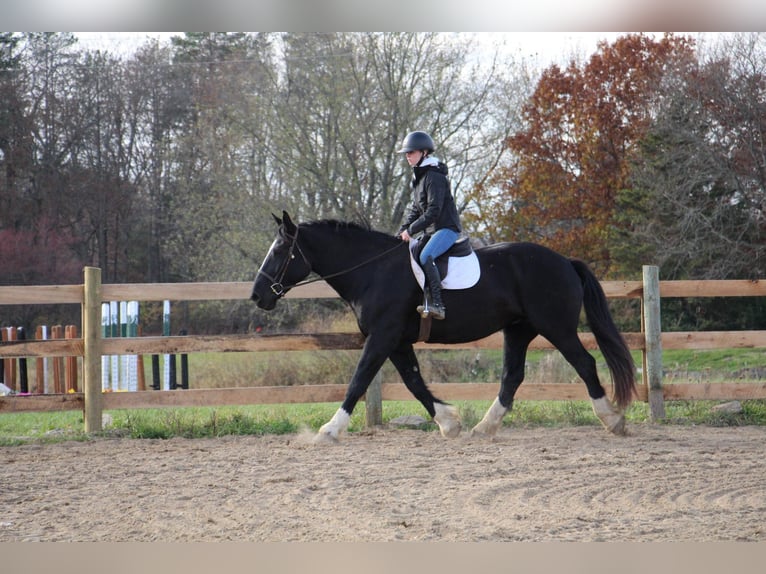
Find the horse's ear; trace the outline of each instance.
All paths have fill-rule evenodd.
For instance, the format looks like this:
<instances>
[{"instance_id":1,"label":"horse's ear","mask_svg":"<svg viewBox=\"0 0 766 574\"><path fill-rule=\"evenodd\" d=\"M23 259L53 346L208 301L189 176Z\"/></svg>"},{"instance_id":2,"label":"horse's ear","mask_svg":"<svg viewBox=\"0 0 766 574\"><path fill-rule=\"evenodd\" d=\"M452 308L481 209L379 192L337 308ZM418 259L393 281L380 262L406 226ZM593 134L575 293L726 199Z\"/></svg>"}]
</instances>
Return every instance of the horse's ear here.
<instances>
[{"instance_id":1,"label":"horse's ear","mask_svg":"<svg viewBox=\"0 0 766 574\"><path fill-rule=\"evenodd\" d=\"M291 234L295 231L296 226L295 225L286 211L283 211L283 215L282 222L286 231Z\"/></svg>"},{"instance_id":2,"label":"horse's ear","mask_svg":"<svg viewBox=\"0 0 766 574\"><path fill-rule=\"evenodd\" d=\"M272 213L273 214L271 214L273 218L277 224L277 225L281 225L282 224L282 220L279 219L276 215Z\"/></svg>"}]
</instances>

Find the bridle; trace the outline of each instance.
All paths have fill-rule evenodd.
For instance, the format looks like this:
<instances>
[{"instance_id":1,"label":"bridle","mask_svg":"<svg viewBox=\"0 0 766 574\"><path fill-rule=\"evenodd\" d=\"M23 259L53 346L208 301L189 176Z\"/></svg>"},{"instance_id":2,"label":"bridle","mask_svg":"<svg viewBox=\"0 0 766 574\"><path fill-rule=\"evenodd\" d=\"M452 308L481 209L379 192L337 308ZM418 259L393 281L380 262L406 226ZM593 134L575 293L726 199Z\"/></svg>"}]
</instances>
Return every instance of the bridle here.
<instances>
[{"instance_id":1,"label":"bridle","mask_svg":"<svg viewBox=\"0 0 766 574\"><path fill-rule=\"evenodd\" d=\"M259 268L257 275L262 275L272 282L270 288L273 293L279 297L283 297L286 292L282 282L289 266L291 260L295 258L294 252L296 249L303 259L304 263L311 269L311 265L303 252L297 242L299 230L297 225L295 235L289 235L285 229L283 235L289 242L288 254L280 268L275 278ZM300 283L287 287L290 288L294 287L302 283Z\"/></svg>"},{"instance_id":2,"label":"bridle","mask_svg":"<svg viewBox=\"0 0 766 574\"><path fill-rule=\"evenodd\" d=\"M304 262L311 271L312 265L297 243L300 226L296 226L296 231L294 235L290 235L284 230L283 237L290 241L287 255L275 278L260 268L255 276L262 275L272 282L270 288L273 293L279 297L283 297L288 289L339 276L355 270L392 252L397 249L402 245L406 245L406 242L402 241L395 246L380 253L347 269L342 270L338 272L311 279L306 279L285 287L283 283L284 277L291 260L295 258L294 251L297 250Z\"/></svg>"}]
</instances>

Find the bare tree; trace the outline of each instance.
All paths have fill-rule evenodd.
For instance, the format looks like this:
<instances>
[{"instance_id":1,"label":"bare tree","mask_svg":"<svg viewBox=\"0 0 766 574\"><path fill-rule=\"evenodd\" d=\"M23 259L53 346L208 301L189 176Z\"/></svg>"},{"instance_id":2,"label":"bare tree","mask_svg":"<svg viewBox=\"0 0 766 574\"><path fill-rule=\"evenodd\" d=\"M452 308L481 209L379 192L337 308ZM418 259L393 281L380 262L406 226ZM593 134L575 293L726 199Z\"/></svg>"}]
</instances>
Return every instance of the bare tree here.
<instances>
[{"instance_id":1,"label":"bare tree","mask_svg":"<svg viewBox=\"0 0 766 574\"><path fill-rule=\"evenodd\" d=\"M17 228L25 218L29 207L24 200L25 190L32 176L34 163L33 159L32 126L27 113L26 96L22 79L24 73L20 50L22 38L18 33L0 33L0 169L0 229L7 227Z\"/></svg>"},{"instance_id":2,"label":"bare tree","mask_svg":"<svg viewBox=\"0 0 766 574\"><path fill-rule=\"evenodd\" d=\"M270 74L271 54L268 39L263 35L201 33L174 39L173 65L178 74L177 87L189 95L188 107L173 134L168 171L173 191L168 196L169 224L163 239L175 277L212 280L238 273L252 275L253 261L242 262L243 256L255 250L253 241L254 229L249 226L254 203L264 198L260 191L270 177L263 158L268 154L272 99L266 79Z\"/></svg>"},{"instance_id":3,"label":"bare tree","mask_svg":"<svg viewBox=\"0 0 766 574\"><path fill-rule=\"evenodd\" d=\"M408 170L396 152L406 132L418 129L430 131L440 147L436 154L451 165L454 189L462 209L468 205L462 191L480 181L502 150L502 145L513 111L515 89L510 77L515 68L503 68L497 59L487 64L469 60L470 39L434 34L396 33L315 35L290 34L283 37L285 72L280 82L279 125L274 154L295 194L301 197L308 213L359 220L384 229L396 229L410 200L407 188Z\"/></svg>"}]
</instances>

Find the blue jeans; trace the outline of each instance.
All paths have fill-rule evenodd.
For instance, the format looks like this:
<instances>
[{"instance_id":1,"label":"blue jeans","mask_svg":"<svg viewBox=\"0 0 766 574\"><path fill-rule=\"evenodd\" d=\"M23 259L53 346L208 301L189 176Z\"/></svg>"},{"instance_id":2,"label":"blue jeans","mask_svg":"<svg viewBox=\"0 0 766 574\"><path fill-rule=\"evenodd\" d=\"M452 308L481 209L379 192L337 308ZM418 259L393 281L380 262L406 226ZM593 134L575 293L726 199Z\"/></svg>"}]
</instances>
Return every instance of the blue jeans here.
<instances>
[{"instance_id":1,"label":"blue jeans","mask_svg":"<svg viewBox=\"0 0 766 574\"><path fill-rule=\"evenodd\" d=\"M430 256L434 261L440 255L444 253L456 242L459 237L459 233L447 228L443 228L438 230L433 234L421 253L419 258L422 265L424 266Z\"/></svg>"}]
</instances>

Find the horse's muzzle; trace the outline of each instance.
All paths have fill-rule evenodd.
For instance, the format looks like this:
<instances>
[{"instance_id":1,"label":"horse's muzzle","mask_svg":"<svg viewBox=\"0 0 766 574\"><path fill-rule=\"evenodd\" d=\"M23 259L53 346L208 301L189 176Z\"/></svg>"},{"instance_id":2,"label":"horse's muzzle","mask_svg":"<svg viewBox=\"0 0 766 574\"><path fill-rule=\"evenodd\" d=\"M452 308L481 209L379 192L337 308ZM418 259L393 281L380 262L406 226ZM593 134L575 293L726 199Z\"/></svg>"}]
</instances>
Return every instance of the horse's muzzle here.
<instances>
[{"instance_id":1,"label":"horse's muzzle","mask_svg":"<svg viewBox=\"0 0 766 574\"><path fill-rule=\"evenodd\" d=\"M250 298L259 308L266 310L271 310L275 308L277 300L277 298L268 297L264 299L264 298L255 291L253 291Z\"/></svg>"}]
</instances>

